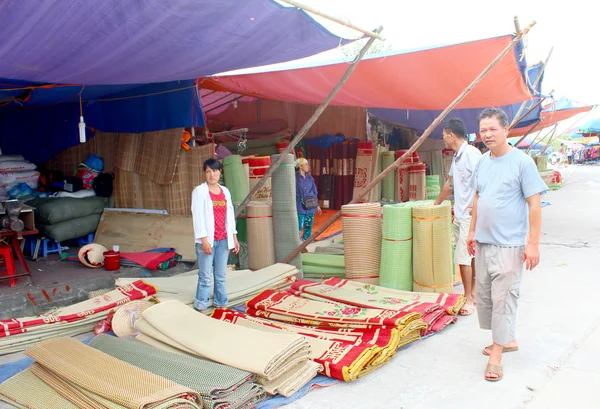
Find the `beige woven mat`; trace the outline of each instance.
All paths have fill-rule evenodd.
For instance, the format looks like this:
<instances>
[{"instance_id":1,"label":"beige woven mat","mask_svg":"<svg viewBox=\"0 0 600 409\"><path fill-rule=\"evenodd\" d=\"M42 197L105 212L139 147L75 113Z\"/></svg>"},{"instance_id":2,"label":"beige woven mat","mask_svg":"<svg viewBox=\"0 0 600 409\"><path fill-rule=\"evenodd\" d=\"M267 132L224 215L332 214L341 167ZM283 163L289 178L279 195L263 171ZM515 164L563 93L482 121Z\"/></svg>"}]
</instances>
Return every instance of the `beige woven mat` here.
<instances>
[{"instance_id":1,"label":"beige woven mat","mask_svg":"<svg viewBox=\"0 0 600 409\"><path fill-rule=\"evenodd\" d=\"M248 203L246 212L248 243L248 265L251 270L258 270L272 265L276 263L272 207L271 203L253 201Z\"/></svg>"},{"instance_id":2,"label":"beige woven mat","mask_svg":"<svg viewBox=\"0 0 600 409\"><path fill-rule=\"evenodd\" d=\"M381 207L379 203L346 205L342 206L342 221L344 236L344 243L346 274L347 278L356 279L377 279L379 275L381 252L382 228Z\"/></svg>"}]
</instances>

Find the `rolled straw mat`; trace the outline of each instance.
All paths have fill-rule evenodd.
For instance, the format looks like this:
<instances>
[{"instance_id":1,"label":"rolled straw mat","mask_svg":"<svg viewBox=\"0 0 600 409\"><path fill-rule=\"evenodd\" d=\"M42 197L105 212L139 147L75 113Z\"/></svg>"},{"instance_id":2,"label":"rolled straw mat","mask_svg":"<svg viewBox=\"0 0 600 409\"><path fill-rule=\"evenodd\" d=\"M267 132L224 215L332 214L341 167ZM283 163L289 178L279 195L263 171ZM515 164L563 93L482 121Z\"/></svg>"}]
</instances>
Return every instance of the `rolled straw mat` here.
<instances>
[{"instance_id":1,"label":"rolled straw mat","mask_svg":"<svg viewBox=\"0 0 600 409\"><path fill-rule=\"evenodd\" d=\"M89 346L130 364L165 378L196 391L202 396L205 408L208 402L210 408L225 407L229 408L252 404L264 397L264 389L255 383L256 376L246 371L187 355L179 355L162 351L131 338L118 338L103 334L100 334L90 342Z\"/></svg>"},{"instance_id":2,"label":"rolled straw mat","mask_svg":"<svg viewBox=\"0 0 600 409\"><path fill-rule=\"evenodd\" d=\"M276 263L275 244L272 207L271 203L253 201L248 203L246 210L246 217L248 236L248 264L250 269L255 270L267 267Z\"/></svg>"},{"instance_id":3,"label":"rolled straw mat","mask_svg":"<svg viewBox=\"0 0 600 409\"><path fill-rule=\"evenodd\" d=\"M45 374L47 383L60 393L65 393L68 400L75 391L86 399L94 400L94 394L130 409L139 409L158 406L165 408L183 407L188 408L198 408L201 403L200 395L190 389L112 357L71 338L60 337L44 341L28 349L24 354L37 361L37 368L32 364L32 369L39 370L39 374Z\"/></svg>"},{"instance_id":4,"label":"rolled straw mat","mask_svg":"<svg viewBox=\"0 0 600 409\"><path fill-rule=\"evenodd\" d=\"M150 301L140 300L136 300L128 303L118 308L114 314L111 323L112 331L119 337L133 336L139 332L134 327L135 321L140 318L143 311L153 305Z\"/></svg>"},{"instance_id":5,"label":"rolled straw mat","mask_svg":"<svg viewBox=\"0 0 600 409\"><path fill-rule=\"evenodd\" d=\"M383 287L391 288L408 291L412 291L413 285L413 245L412 241L413 237L412 226L412 202L383 206L383 226L382 243L379 285Z\"/></svg>"},{"instance_id":6,"label":"rolled straw mat","mask_svg":"<svg viewBox=\"0 0 600 409\"><path fill-rule=\"evenodd\" d=\"M413 291L443 293L449 293L453 292L451 218L451 207L450 202L446 201L437 206L430 204L416 204L413 208Z\"/></svg>"},{"instance_id":7,"label":"rolled straw mat","mask_svg":"<svg viewBox=\"0 0 600 409\"><path fill-rule=\"evenodd\" d=\"M355 174L354 182L353 199L357 199L359 194L372 179L373 161L373 153L374 151L372 142L358 142L358 151L356 159ZM357 200L360 203L368 202L369 196L369 192L368 194Z\"/></svg>"},{"instance_id":8,"label":"rolled straw mat","mask_svg":"<svg viewBox=\"0 0 600 409\"><path fill-rule=\"evenodd\" d=\"M216 320L199 313L179 301L167 301L158 304L144 311L143 318L156 329L176 342L208 359L256 374L268 380L272 380L282 375L299 363L308 359L310 347L303 337L290 334L269 334Z\"/></svg>"},{"instance_id":9,"label":"rolled straw mat","mask_svg":"<svg viewBox=\"0 0 600 409\"><path fill-rule=\"evenodd\" d=\"M381 207L379 203L367 203L363 204L342 205L342 218L344 237L345 260L346 274L349 279L378 279L381 256L382 225L381 212Z\"/></svg>"},{"instance_id":10,"label":"rolled straw mat","mask_svg":"<svg viewBox=\"0 0 600 409\"><path fill-rule=\"evenodd\" d=\"M440 186L439 175L435 174L437 175L427 175L426 178L426 187L427 195L426 195L428 200L436 200L439 194L441 189Z\"/></svg>"},{"instance_id":11,"label":"rolled straw mat","mask_svg":"<svg viewBox=\"0 0 600 409\"><path fill-rule=\"evenodd\" d=\"M245 179L245 173L241 157L238 155L231 155L223 158L223 172L226 186L230 191L233 202L242 202L249 193L248 186Z\"/></svg>"},{"instance_id":12,"label":"rolled straw mat","mask_svg":"<svg viewBox=\"0 0 600 409\"><path fill-rule=\"evenodd\" d=\"M382 191L382 201L392 202L396 200L396 171L389 173L383 180ZM395 151L389 151L387 152L383 152L382 157L382 168L384 169L388 167L394 163L395 159Z\"/></svg>"},{"instance_id":13,"label":"rolled straw mat","mask_svg":"<svg viewBox=\"0 0 600 409\"><path fill-rule=\"evenodd\" d=\"M284 158L279 166L272 176L272 197L276 260L280 263L295 250L301 243L298 224L298 217L296 205L296 181L294 165L294 155L288 154ZM289 263L295 265L298 270L302 270L302 263L300 253ZM272 161L274 162L278 159L279 155L272 155Z\"/></svg>"},{"instance_id":14,"label":"rolled straw mat","mask_svg":"<svg viewBox=\"0 0 600 409\"><path fill-rule=\"evenodd\" d=\"M414 201L427 200L426 183L426 165L423 163L415 163L408 169L409 175L409 200Z\"/></svg>"}]
</instances>

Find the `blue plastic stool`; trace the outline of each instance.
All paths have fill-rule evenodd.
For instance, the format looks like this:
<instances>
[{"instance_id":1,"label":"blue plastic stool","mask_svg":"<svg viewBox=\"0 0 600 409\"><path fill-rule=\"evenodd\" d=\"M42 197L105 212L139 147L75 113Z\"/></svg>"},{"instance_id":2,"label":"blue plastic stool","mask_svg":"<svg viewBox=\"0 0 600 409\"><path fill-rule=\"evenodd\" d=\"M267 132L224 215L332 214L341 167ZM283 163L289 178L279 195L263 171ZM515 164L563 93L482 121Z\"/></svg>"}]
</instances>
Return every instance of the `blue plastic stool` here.
<instances>
[{"instance_id":1,"label":"blue plastic stool","mask_svg":"<svg viewBox=\"0 0 600 409\"><path fill-rule=\"evenodd\" d=\"M68 250L69 248L61 245L60 243L54 240L48 238L42 237L37 237L39 238L34 238L28 241L28 249L31 256L36 259L41 256L45 258L50 254L55 253L60 253L64 250ZM35 249L37 242L40 242L40 245L37 256L35 254Z\"/></svg>"},{"instance_id":2,"label":"blue plastic stool","mask_svg":"<svg viewBox=\"0 0 600 409\"><path fill-rule=\"evenodd\" d=\"M77 239L78 241L78 246L81 247L87 244L93 243L95 234L94 233L90 233L90 234L81 237Z\"/></svg>"}]
</instances>

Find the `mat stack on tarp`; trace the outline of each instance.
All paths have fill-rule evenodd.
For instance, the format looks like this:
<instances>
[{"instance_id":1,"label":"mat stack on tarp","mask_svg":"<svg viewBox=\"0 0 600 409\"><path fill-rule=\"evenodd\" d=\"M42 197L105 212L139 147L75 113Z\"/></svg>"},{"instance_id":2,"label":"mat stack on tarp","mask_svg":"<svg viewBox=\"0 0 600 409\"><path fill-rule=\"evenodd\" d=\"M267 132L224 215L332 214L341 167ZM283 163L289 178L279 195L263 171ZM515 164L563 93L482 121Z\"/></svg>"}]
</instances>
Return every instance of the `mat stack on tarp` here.
<instances>
[{"instance_id":1,"label":"mat stack on tarp","mask_svg":"<svg viewBox=\"0 0 600 409\"><path fill-rule=\"evenodd\" d=\"M226 289L229 302L227 306L233 306L243 303L257 295L265 288L287 289L299 274L295 266L279 263L256 271L246 270L228 271L226 279ZM160 301L178 300L188 305L193 304L195 297L198 277L197 276L198 269L177 276L160 278L146 278L144 282L155 287L158 293L155 297ZM116 285L126 285L137 280L137 278L116 278ZM208 305L212 307L213 297L211 292Z\"/></svg>"},{"instance_id":2,"label":"mat stack on tarp","mask_svg":"<svg viewBox=\"0 0 600 409\"><path fill-rule=\"evenodd\" d=\"M453 289L453 272L451 222L451 205L449 201L445 201L440 205L436 206L431 203L419 203L413 206L413 290L420 292L451 293Z\"/></svg>"},{"instance_id":3,"label":"mat stack on tarp","mask_svg":"<svg viewBox=\"0 0 600 409\"><path fill-rule=\"evenodd\" d=\"M318 253L302 253L302 261L304 278L316 279L320 279L334 277L346 278L345 267L345 260L342 249L342 255Z\"/></svg>"},{"instance_id":4,"label":"mat stack on tarp","mask_svg":"<svg viewBox=\"0 0 600 409\"><path fill-rule=\"evenodd\" d=\"M44 341L28 349L25 354L35 360L28 371L39 378L57 394L68 400L78 408L128 408L132 409L151 408L202 408L202 400L199 394L191 389L122 361L70 338L63 337ZM30 394L38 394L38 390L30 390ZM53 401L52 396L47 396L48 402Z\"/></svg>"},{"instance_id":5,"label":"mat stack on tarp","mask_svg":"<svg viewBox=\"0 0 600 409\"><path fill-rule=\"evenodd\" d=\"M412 254L413 250L412 207L414 202L408 202L391 205L385 205L383 208L383 227L380 270L379 285L385 287L408 291L412 291L413 285L413 258Z\"/></svg>"},{"instance_id":6,"label":"mat stack on tarp","mask_svg":"<svg viewBox=\"0 0 600 409\"><path fill-rule=\"evenodd\" d=\"M267 333L210 318L178 301L169 301L160 303L144 311L141 318L136 321L135 327L147 337L153 338L155 343L159 342L187 353L250 372L258 376L258 381L264 388L267 393L274 394L278 393L284 396L289 397L299 390L322 370L322 366L309 359L311 350L310 344L301 336L288 333Z\"/></svg>"},{"instance_id":7,"label":"mat stack on tarp","mask_svg":"<svg viewBox=\"0 0 600 409\"><path fill-rule=\"evenodd\" d=\"M464 304L464 299L461 295L446 294L442 296L426 297L413 293L387 289L379 286L369 285L361 285L347 280L331 279L320 283L316 283L305 280L300 280L294 283L288 293L293 291L295 295L317 301L323 301L327 300L342 305L372 309L382 309L410 314L411 313L418 313L427 325L421 328L421 334L426 335L433 332L438 332L456 320L455 308L447 308L447 304L454 306L458 304ZM409 337L404 343L411 341ZM347 283L353 283L346 286ZM425 297L428 301L423 300Z\"/></svg>"},{"instance_id":8,"label":"mat stack on tarp","mask_svg":"<svg viewBox=\"0 0 600 409\"><path fill-rule=\"evenodd\" d=\"M249 372L200 358L190 356L186 354L169 352L158 349L132 338L119 338L102 334L94 338L88 345L106 354L195 391L202 397L204 409L232 409L250 407L265 399L266 395L263 388L256 383L257 377Z\"/></svg>"},{"instance_id":9,"label":"mat stack on tarp","mask_svg":"<svg viewBox=\"0 0 600 409\"><path fill-rule=\"evenodd\" d=\"M42 235L60 242L81 237L96 231L104 208L109 207L109 199L101 197L93 196L94 197L76 198L39 198L27 201L26 204L35 208L36 227Z\"/></svg>"},{"instance_id":10,"label":"mat stack on tarp","mask_svg":"<svg viewBox=\"0 0 600 409\"><path fill-rule=\"evenodd\" d=\"M396 172L392 172L383 179L382 194L382 201L387 202L392 202L396 201ZM395 160L395 151L388 151L382 153L382 168L384 169L392 165Z\"/></svg>"},{"instance_id":11,"label":"mat stack on tarp","mask_svg":"<svg viewBox=\"0 0 600 409\"><path fill-rule=\"evenodd\" d=\"M410 199L410 182L409 169L413 162L413 156L408 156L401 165L397 167L396 172L396 202L408 202ZM404 155L408 150L400 150L396 152L396 159L398 159Z\"/></svg>"},{"instance_id":12,"label":"mat stack on tarp","mask_svg":"<svg viewBox=\"0 0 600 409\"><path fill-rule=\"evenodd\" d=\"M224 321L265 332L280 333L293 333L303 336L311 346L311 353L310 358L322 366L322 374L343 381L352 381L386 363L396 352L398 340L398 331L394 328L387 328L375 330L370 329L363 332L351 332L343 333L336 331L331 331L272 321L255 317L233 310L218 309L213 312L212 317Z\"/></svg>"},{"instance_id":13,"label":"mat stack on tarp","mask_svg":"<svg viewBox=\"0 0 600 409\"><path fill-rule=\"evenodd\" d=\"M358 146L355 170L354 188L353 195L353 199L358 199L358 193L362 191L371 180L373 176L373 160L374 152L378 152L374 148L372 142L359 142ZM369 200L369 193L358 200L358 203L367 203Z\"/></svg>"},{"instance_id":14,"label":"mat stack on tarp","mask_svg":"<svg viewBox=\"0 0 600 409\"><path fill-rule=\"evenodd\" d=\"M273 219L272 204L264 202L250 201L246 208L246 217L248 233L248 265L251 270L258 270L272 265L276 263L275 243Z\"/></svg>"},{"instance_id":15,"label":"mat stack on tarp","mask_svg":"<svg viewBox=\"0 0 600 409\"><path fill-rule=\"evenodd\" d=\"M294 165L294 157L291 153L285 156L280 165L275 171L272 176L273 196L272 200L273 206L273 217L275 237L275 241L276 261L281 262L295 250L301 243L299 233L297 208L296 207L296 179ZM300 271L302 271L302 263L301 256L297 255L291 262ZM271 160L275 161L280 155L273 155Z\"/></svg>"},{"instance_id":16,"label":"mat stack on tarp","mask_svg":"<svg viewBox=\"0 0 600 409\"><path fill-rule=\"evenodd\" d=\"M381 257L382 223L381 212L381 207L379 203L365 203L361 204L346 205L342 206L342 217L345 252L345 262L347 278L377 284L378 280Z\"/></svg>"},{"instance_id":17,"label":"mat stack on tarp","mask_svg":"<svg viewBox=\"0 0 600 409\"><path fill-rule=\"evenodd\" d=\"M21 351L42 340L62 336L73 336L92 331L98 321L106 318L110 310L134 300L145 299L156 294L156 288L149 284L136 278L112 291L66 307L55 308L39 316L18 318L6 320L0 320L0 355Z\"/></svg>"}]
</instances>

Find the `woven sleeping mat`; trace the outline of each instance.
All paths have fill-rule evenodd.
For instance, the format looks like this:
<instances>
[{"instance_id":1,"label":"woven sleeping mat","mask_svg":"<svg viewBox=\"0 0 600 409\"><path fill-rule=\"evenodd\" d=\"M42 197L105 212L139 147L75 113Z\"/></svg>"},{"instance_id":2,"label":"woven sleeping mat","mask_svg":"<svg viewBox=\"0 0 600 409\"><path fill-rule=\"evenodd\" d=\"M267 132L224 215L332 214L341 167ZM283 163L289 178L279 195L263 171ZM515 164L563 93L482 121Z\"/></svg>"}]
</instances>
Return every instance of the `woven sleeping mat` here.
<instances>
[{"instance_id":1,"label":"woven sleeping mat","mask_svg":"<svg viewBox=\"0 0 600 409\"><path fill-rule=\"evenodd\" d=\"M453 272L451 224L451 206L449 201L445 201L441 205L435 206L429 203L425 204L418 204L413 207L413 291L441 293L453 293Z\"/></svg>"},{"instance_id":2,"label":"woven sleeping mat","mask_svg":"<svg viewBox=\"0 0 600 409\"><path fill-rule=\"evenodd\" d=\"M41 409L79 409L76 405L64 398L53 389L32 373L30 369L26 369L2 383L0 386L0 400L4 401L18 408Z\"/></svg>"},{"instance_id":3,"label":"woven sleeping mat","mask_svg":"<svg viewBox=\"0 0 600 409\"><path fill-rule=\"evenodd\" d=\"M271 203L253 201L247 204L246 213L246 219L248 234L248 264L250 269L255 270L261 269L276 264L275 244L272 207Z\"/></svg>"},{"instance_id":4,"label":"woven sleeping mat","mask_svg":"<svg viewBox=\"0 0 600 409\"><path fill-rule=\"evenodd\" d=\"M281 262L295 250L301 243L298 222L298 216L296 206L296 178L294 166L294 155L288 154L284 158L279 166L272 176L272 203L275 240L275 249L277 262ZM295 265L298 270L302 271L302 263L300 253L289 263ZM273 162L278 159L279 155L272 155Z\"/></svg>"},{"instance_id":5,"label":"woven sleeping mat","mask_svg":"<svg viewBox=\"0 0 600 409\"><path fill-rule=\"evenodd\" d=\"M62 337L44 341L28 349L25 354L35 360L37 364L31 366L37 376L45 375L44 381L66 398L73 402L75 397L96 402L96 395L129 409L155 408L199 408L202 404L200 395L196 392L156 375L124 362L70 338Z\"/></svg>"},{"instance_id":6,"label":"woven sleeping mat","mask_svg":"<svg viewBox=\"0 0 600 409\"><path fill-rule=\"evenodd\" d=\"M238 155L231 155L223 158L223 172L226 186L230 191L233 202L242 202L248 194L248 186L245 179L245 173L241 157Z\"/></svg>"},{"instance_id":7,"label":"woven sleeping mat","mask_svg":"<svg viewBox=\"0 0 600 409\"><path fill-rule=\"evenodd\" d=\"M386 202L391 202L396 201L396 172L392 172L383 179L382 186L382 200ZM382 157L382 168L385 169L391 165L392 165L395 160L395 151L389 151L387 152L383 152Z\"/></svg>"},{"instance_id":8,"label":"woven sleeping mat","mask_svg":"<svg viewBox=\"0 0 600 409\"><path fill-rule=\"evenodd\" d=\"M255 383L256 376L246 371L210 361L189 356L175 354L158 350L132 338L119 338L102 334L96 337L90 342L89 346L130 364L165 378L196 391L202 396L204 409L222 409L252 406L265 397L263 388Z\"/></svg>"},{"instance_id":9,"label":"woven sleeping mat","mask_svg":"<svg viewBox=\"0 0 600 409\"><path fill-rule=\"evenodd\" d=\"M413 236L412 227L412 202L383 206L383 228L379 285L385 287L408 291L412 291L413 283L413 271L412 240Z\"/></svg>"},{"instance_id":10,"label":"woven sleeping mat","mask_svg":"<svg viewBox=\"0 0 600 409\"><path fill-rule=\"evenodd\" d=\"M357 198L359 193L365 188L372 178L373 164L373 156L374 148L372 142L358 142L358 151L356 159L355 174L354 182L353 199ZM369 198L369 193L357 201L360 203L368 202Z\"/></svg>"},{"instance_id":11,"label":"woven sleeping mat","mask_svg":"<svg viewBox=\"0 0 600 409\"><path fill-rule=\"evenodd\" d=\"M377 280L379 276L379 272L381 257L382 223L381 214L381 207L379 203L360 204L346 205L342 206L342 218L344 237L345 262L347 278L359 280L372 279Z\"/></svg>"}]
</instances>

